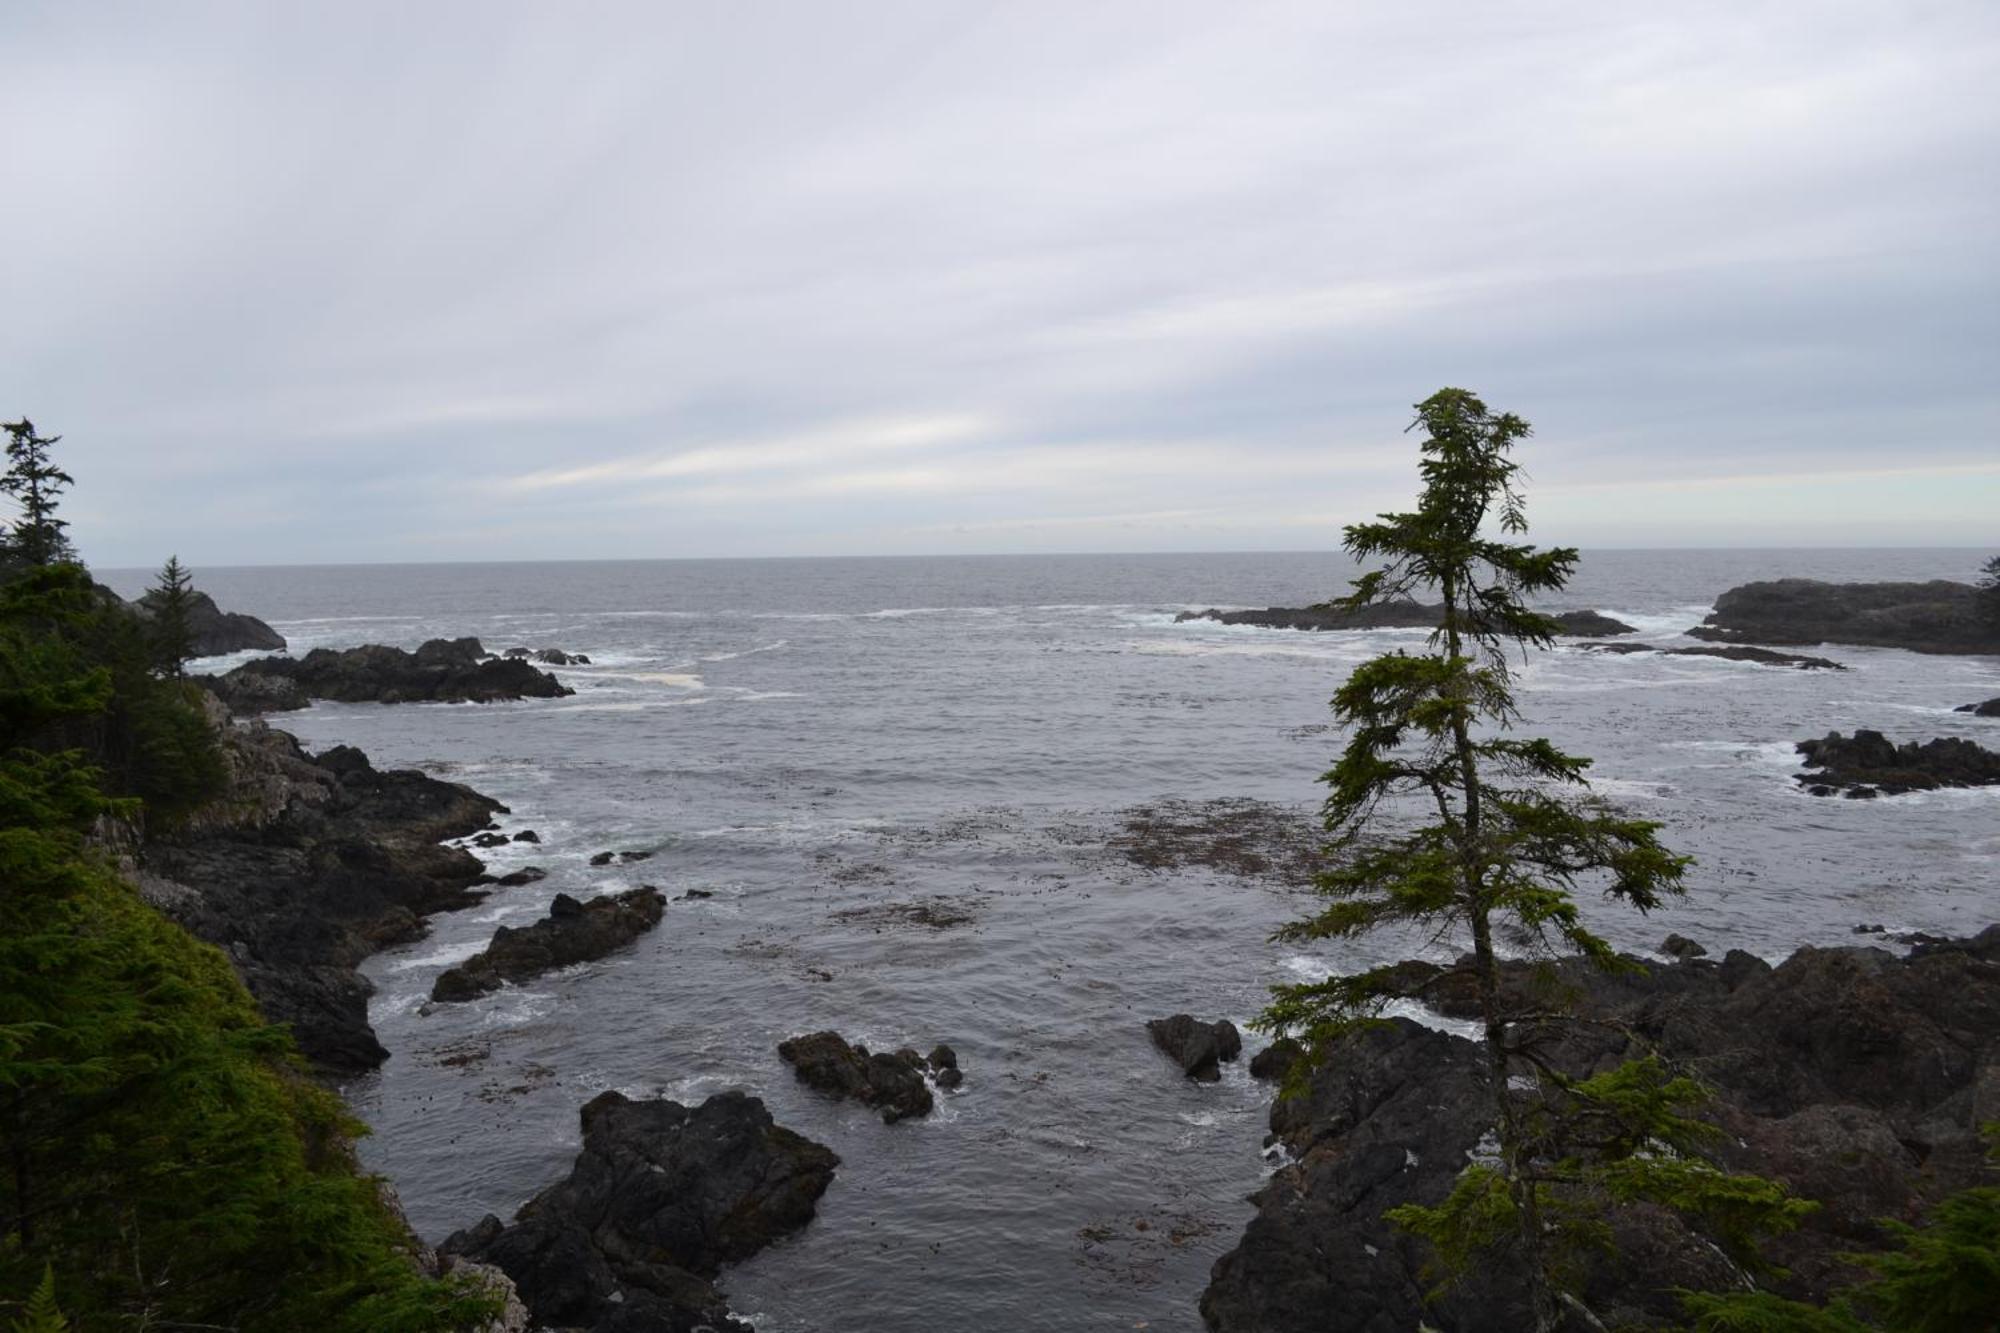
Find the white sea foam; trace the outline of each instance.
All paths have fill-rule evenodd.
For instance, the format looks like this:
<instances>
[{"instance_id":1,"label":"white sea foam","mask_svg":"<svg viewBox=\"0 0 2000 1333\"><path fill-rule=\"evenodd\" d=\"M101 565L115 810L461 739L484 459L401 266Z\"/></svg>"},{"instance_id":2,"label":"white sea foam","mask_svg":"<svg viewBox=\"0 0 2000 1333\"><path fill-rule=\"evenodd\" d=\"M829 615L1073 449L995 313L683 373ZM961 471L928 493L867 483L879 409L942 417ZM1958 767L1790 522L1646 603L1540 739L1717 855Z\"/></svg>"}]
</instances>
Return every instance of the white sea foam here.
<instances>
[{"instance_id":1,"label":"white sea foam","mask_svg":"<svg viewBox=\"0 0 2000 1333\"><path fill-rule=\"evenodd\" d=\"M1664 743L1665 748L1690 750L1727 756L1734 759L1751 761L1776 766L1796 766L1800 759L1793 741L1706 740L1702 741L1669 741Z\"/></svg>"},{"instance_id":2,"label":"white sea foam","mask_svg":"<svg viewBox=\"0 0 2000 1333\"><path fill-rule=\"evenodd\" d=\"M1715 610L1713 604L1684 604L1659 612L1639 612L1610 608L1599 609L1599 613L1633 626L1643 638L1677 637L1688 629L1699 624Z\"/></svg>"},{"instance_id":3,"label":"white sea foam","mask_svg":"<svg viewBox=\"0 0 2000 1333\"><path fill-rule=\"evenodd\" d=\"M1440 1015L1415 1000L1400 999L1389 1002L1383 1010L1385 1016L1406 1018L1426 1027L1473 1040L1479 1040L1483 1034L1481 1024L1473 1020L1456 1019Z\"/></svg>"},{"instance_id":4,"label":"white sea foam","mask_svg":"<svg viewBox=\"0 0 2000 1333\"><path fill-rule=\"evenodd\" d=\"M400 972L432 967L449 966L462 961L479 952L484 946L484 942L475 940L440 947L424 954L409 956L396 959L387 965L390 972Z\"/></svg>"}]
</instances>

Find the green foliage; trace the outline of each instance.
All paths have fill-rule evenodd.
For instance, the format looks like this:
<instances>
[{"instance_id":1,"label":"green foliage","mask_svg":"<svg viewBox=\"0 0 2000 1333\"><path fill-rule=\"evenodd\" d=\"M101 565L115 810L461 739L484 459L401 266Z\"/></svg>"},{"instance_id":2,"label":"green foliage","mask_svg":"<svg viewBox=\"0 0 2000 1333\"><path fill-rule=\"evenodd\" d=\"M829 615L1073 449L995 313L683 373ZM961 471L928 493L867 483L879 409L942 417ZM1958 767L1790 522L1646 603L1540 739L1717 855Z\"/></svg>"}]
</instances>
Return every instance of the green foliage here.
<instances>
[{"instance_id":1,"label":"green foliage","mask_svg":"<svg viewBox=\"0 0 2000 1333\"><path fill-rule=\"evenodd\" d=\"M191 575L175 555L170 557L160 571L154 588L146 600L152 611L151 637L154 663L158 670L177 679L184 677L186 661L194 655L193 646L194 637L190 622L193 588Z\"/></svg>"},{"instance_id":2,"label":"green foliage","mask_svg":"<svg viewBox=\"0 0 2000 1333\"><path fill-rule=\"evenodd\" d=\"M169 823L219 794L227 775L211 727L203 715L195 688L184 681L159 679L146 621L100 593L80 566L59 564L32 568L0 589L0 749L31 747L46 752L75 750L89 757L112 795L140 799L155 822Z\"/></svg>"},{"instance_id":3,"label":"green foliage","mask_svg":"<svg viewBox=\"0 0 2000 1333\"><path fill-rule=\"evenodd\" d=\"M1968 1188L1943 1200L1922 1229L1891 1221L1884 1221L1899 1249L1856 1258L1874 1274L1857 1296L1884 1328L1909 1333L1989 1333L2000 1325L2000 1187Z\"/></svg>"},{"instance_id":4,"label":"green foliage","mask_svg":"<svg viewBox=\"0 0 2000 1333\"><path fill-rule=\"evenodd\" d=\"M1693 1327L1698 1333L1869 1333L1870 1326L1857 1320L1845 1306L1818 1307L1785 1299L1763 1290L1725 1293L1690 1293L1684 1297L1684 1307L1695 1320Z\"/></svg>"},{"instance_id":5,"label":"green foliage","mask_svg":"<svg viewBox=\"0 0 2000 1333\"><path fill-rule=\"evenodd\" d=\"M67 523L55 517L61 492L73 484L73 479L51 460L50 449L61 437L40 437L30 420L25 419L0 425L10 435L6 450L9 468L0 478L0 491L13 496L21 506L21 516L8 540L8 550L31 565L46 565L75 558L66 534Z\"/></svg>"},{"instance_id":6,"label":"green foliage","mask_svg":"<svg viewBox=\"0 0 2000 1333\"><path fill-rule=\"evenodd\" d=\"M1573 1307L1580 1256L1605 1242L1607 1209L1645 1200L1697 1217L1727 1249L1749 1256L1757 1236L1792 1225L1806 1208L1767 1181L1720 1172L1696 1156L1711 1132L1693 1113L1704 1097L1699 1085L1646 1058L1583 1081L1566 1078L1539 1054L1539 1045L1564 1015L1560 999L1511 1013L1501 999L1494 933L1500 929L1538 955L1577 954L1608 970L1626 965L1585 922L1577 896L1587 889L1644 913L1681 894L1687 859L1662 846L1656 822L1630 818L1588 794L1588 759L1567 754L1545 739L1515 737L1510 653L1552 645L1558 624L1527 601L1565 586L1578 552L1493 539L1527 530L1512 447L1531 433L1527 423L1459 389L1444 389L1417 406L1424 487L1417 509L1346 528L1346 551L1373 569L1355 581L1344 610L1400 598L1440 598L1444 612L1424 654L1391 653L1357 667L1331 701L1347 743L1323 781L1332 866L1316 883L1327 904L1278 932L1287 941L1348 938L1397 924L1472 944L1471 960L1453 973L1476 980L1499 1140L1498 1160L1469 1166L1440 1205L1398 1207L1389 1217L1431 1243L1444 1282L1502 1251L1528 1275L1537 1328L1554 1329L1564 1303ZM1401 969L1388 967L1276 989L1260 1025L1300 1036L1315 1059L1408 987ZM1535 1092L1511 1089L1522 1073Z\"/></svg>"},{"instance_id":7,"label":"green foliage","mask_svg":"<svg viewBox=\"0 0 2000 1333\"><path fill-rule=\"evenodd\" d=\"M1913 1333L1991 1333L2000 1328L2000 1187L1975 1186L1945 1198L1922 1228L1883 1218L1896 1248L1876 1253L1844 1256L1869 1271L1869 1276L1821 1308L1760 1291L1685 1294L1684 1303L1699 1333Z\"/></svg>"},{"instance_id":8,"label":"green foliage","mask_svg":"<svg viewBox=\"0 0 2000 1333\"><path fill-rule=\"evenodd\" d=\"M56 1301L54 1272L51 1266L45 1264L42 1278L28 1300L22 1318L14 1324L14 1333L68 1333L69 1326Z\"/></svg>"},{"instance_id":9,"label":"green foliage","mask_svg":"<svg viewBox=\"0 0 2000 1333\"><path fill-rule=\"evenodd\" d=\"M225 957L156 913L92 851L91 832L103 816L159 818L195 806L221 787L221 755L186 682L157 678L141 621L95 588L79 566L35 564L0 588L0 1310L24 1310L17 1328L99 1330L198 1327L257 1332L428 1333L469 1328L494 1312L490 1296L421 1276L408 1257L409 1237L370 1179L358 1174L347 1145L359 1131L337 1098L305 1076L286 1033L265 1024Z\"/></svg>"}]
</instances>

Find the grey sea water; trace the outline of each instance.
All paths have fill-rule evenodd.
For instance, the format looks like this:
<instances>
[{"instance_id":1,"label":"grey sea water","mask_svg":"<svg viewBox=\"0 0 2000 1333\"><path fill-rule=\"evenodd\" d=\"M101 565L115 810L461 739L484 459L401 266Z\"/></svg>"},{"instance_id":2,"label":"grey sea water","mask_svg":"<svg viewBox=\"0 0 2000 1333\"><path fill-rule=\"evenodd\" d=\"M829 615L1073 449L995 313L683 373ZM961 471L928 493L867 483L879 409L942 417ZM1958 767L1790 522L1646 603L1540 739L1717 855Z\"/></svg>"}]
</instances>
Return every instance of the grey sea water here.
<instances>
[{"instance_id":1,"label":"grey sea water","mask_svg":"<svg viewBox=\"0 0 2000 1333\"><path fill-rule=\"evenodd\" d=\"M1137 865L1116 848L1135 806L1248 797L1309 811L1335 748L1325 702L1356 661L1423 637L1394 630L1317 635L1172 621L1181 608L1302 604L1340 592L1351 569L1333 554L1257 554L239 569L197 571L217 600L274 622L298 650L473 634L492 648L554 646L590 654L591 666L558 670L575 698L486 706L323 705L277 720L313 747L359 744L382 766L418 766L495 795L543 839L493 855L496 871L539 864L549 878L436 921L429 939L372 959L373 1019L394 1058L347 1094L375 1132L362 1147L430 1239L518 1204L565 1171L578 1143L576 1107L604 1088L691 1100L737 1086L764 1096L780 1121L835 1148L844 1163L812 1226L724 1277L734 1305L771 1333L1200 1328L1194 1303L1214 1259L1233 1244L1268 1166L1259 1156L1269 1094L1234 1065L1218 1086L1190 1085L1147 1044L1144 1020L1178 1011L1248 1021L1271 984L1389 957L1408 942L1310 949L1267 942L1308 900L1273 880ZM1669 844L1698 858L1685 903L1647 919L1596 910L1593 921L1623 946L1646 951L1671 931L1777 958L1798 944L1849 942L1854 924L1964 932L2000 918L2000 789L1855 802L1806 797L1791 780L1794 740L1871 725L1899 740L1958 734L1996 743L2000 727L1950 710L2000 693L2000 661L1828 647L1849 671L1805 673L1702 659L1591 655L1562 647L1530 658L1520 676L1524 729L1594 758L1598 791L1666 825ZM1760 550L1590 553L1559 608L1597 608L1669 644L1734 583L1788 575L1837 579L1970 577L1980 552ZM645 883L715 896L672 903L662 927L624 954L457 1007L422 1003L438 971L482 946L496 925L537 919L557 891L586 896ZM797 1087L773 1049L784 1037L826 1026L879 1047L952 1043L968 1077L930 1119L893 1126ZM655 852L641 864L592 869L587 858L607 848Z\"/></svg>"}]
</instances>

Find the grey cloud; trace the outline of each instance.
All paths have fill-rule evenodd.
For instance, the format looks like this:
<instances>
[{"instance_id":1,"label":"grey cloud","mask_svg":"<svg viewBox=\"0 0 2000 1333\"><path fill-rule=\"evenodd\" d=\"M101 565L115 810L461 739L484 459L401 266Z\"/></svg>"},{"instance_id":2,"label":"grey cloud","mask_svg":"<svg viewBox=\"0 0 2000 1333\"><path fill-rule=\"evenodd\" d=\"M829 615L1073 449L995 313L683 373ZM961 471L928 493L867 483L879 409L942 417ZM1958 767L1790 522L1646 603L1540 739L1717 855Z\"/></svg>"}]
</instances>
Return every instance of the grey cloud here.
<instances>
[{"instance_id":1,"label":"grey cloud","mask_svg":"<svg viewBox=\"0 0 2000 1333\"><path fill-rule=\"evenodd\" d=\"M1550 494L1551 541L1838 540L1846 516L1882 541L1992 541L1969 496L2000 512L1995 151L2000 12L1982 0L1829 9L1803 0L1638 10L1576 1L1479 6L933 5L11 6L0 20L11 76L0 90L0 158L19 202L0 216L0 404L66 434L80 543L100 564L247 561L1332 545L1340 524L1408 492L1407 404L1443 383L1468 384L1538 423L1527 461ZM1686 497L1737 477L1764 506L1722 505L1696 537ZM872 422L974 423L903 443L865 438ZM1815 478L1887 467L1910 484L1870 491Z\"/></svg>"}]
</instances>

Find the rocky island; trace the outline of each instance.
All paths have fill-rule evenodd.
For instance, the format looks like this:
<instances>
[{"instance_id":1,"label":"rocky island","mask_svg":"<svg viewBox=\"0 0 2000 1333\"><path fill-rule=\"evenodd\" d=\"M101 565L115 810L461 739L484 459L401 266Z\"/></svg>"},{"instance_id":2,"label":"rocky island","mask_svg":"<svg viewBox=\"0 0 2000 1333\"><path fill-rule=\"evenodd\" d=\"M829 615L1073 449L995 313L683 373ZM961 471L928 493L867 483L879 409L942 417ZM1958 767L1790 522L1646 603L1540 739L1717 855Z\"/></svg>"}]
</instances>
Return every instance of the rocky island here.
<instances>
[{"instance_id":1,"label":"rocky island","mask_svg":"<svg viewBox=\"0 0 2000 1333\"><path fill-rule=\"evenodd\" d=\"M239 715L304 708L317 699L345 702L486 702L565 697L575 693L552 675L531 665L525 657L497 656L486 651L476 637L451 640L436 639L425 642L414 652L376 644L341 650L318 648L299 659L278 656L253 660L219 677L201 677L200 682Z\"/></svg>"},{"instance_id":2,"label":"rocky island","mask_svg":"<svg viewBox=\"0 0 2000 1333\"><path fill-rule=\"evenodd\" d=\"M1974 787L2000 784L2000 755L1962 738L1936 738L1921 744L1911 741L1898 746L1879 732L1862 728L1848 738L1837 732L1817 740L1801 741L1796 747L1806 767L1815 771L1799 774L1796 779L1818 797L1840 792L1850 798L1864 799L1951 787Z\"/></svg>"},{"instance_id":3,"label":"rocky island","mask_svg":"<svg viewBox=\"0 0 2000 1333\"><path fill-rule=\"evenodd\" d=\"M1690 636L1715 642L1802 646L1831 643L1898 648L1929 654L2000 654L2000 621L1994 618L1975 585L1947 580L1843 584L1804 579L1782 579L1740 585L1722 594L1704 623L1687 631Z\"/></svg>"}]
</instances>

